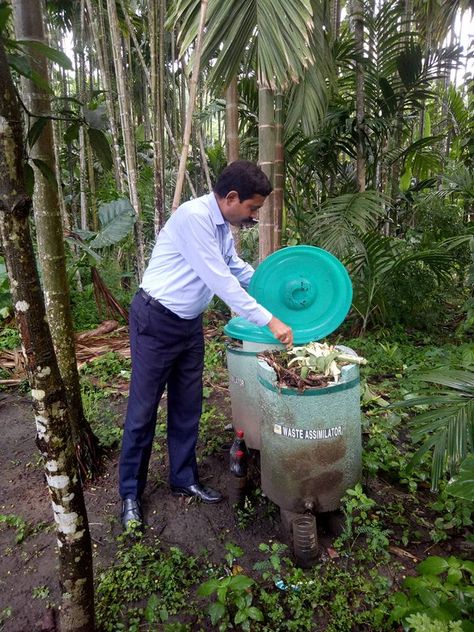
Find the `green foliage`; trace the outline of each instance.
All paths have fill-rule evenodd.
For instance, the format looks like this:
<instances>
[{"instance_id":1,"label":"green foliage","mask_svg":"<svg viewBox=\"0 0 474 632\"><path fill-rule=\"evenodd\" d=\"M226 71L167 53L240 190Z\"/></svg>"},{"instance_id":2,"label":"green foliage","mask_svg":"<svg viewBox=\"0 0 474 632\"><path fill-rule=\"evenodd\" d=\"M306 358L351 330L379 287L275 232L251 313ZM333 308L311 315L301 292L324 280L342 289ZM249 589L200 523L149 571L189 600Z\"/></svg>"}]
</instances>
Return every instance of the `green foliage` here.
<instances>
[{"instance_id":1,"label":"green foliage","mask_svg":"<svg viewBox=\"0 0 474 632\"><path fill-rule=\"evenodd\" d=\"M3 624L11 617L13 613L13 609L8 606L3 608L0 612L0 630L3 630Z\"/></svg>"},{"instance_id":2,"label":"green foliage","mask_svg":"<svg viewBox=\"0 0 474 632\"><path fill-rule=\"evenodd\" d=\"M454 496L474 503L474 455L470 453L462 462L460 466L458 475L448 483L447 491Z\"/></svg>"},{"instance_id":3,"label":"green foliage","mask_svg":"<svg viewBox=\"0 0 474 632\"><path fill-rule=\"evenodd\" d=\"M241 246L241 257L255 267L257 266L258 262L258 226L248 228L240 230Z\"/></svg>"},{"instance_id":4,"label":"green foliage","mask_svg":"<svg viewBox=\"0 0 474 632\"><path fill-rule=\"evenodd\" d=\"M411 453L408 445L401 440L399 436L401 429L401 417L394 414L382 413L366 417L363 427L367 436L364 443L363 456L363 468L372 478L383 472L389 475L395 480L407 485L410 491L416 491L419 480L424 480L427 476L422 469L415 474L409 474L407 470Z\"/></svg>"},{"instance_id":5,"label":"green foliage","mask_svg":"<svg viewBox=\"0 0 474 632\"><path fill-rule=\"evenodd\" d=\"M110 396L106 388L97 388L93 387L89 380L82 379L81 382L81 391L84 413L90 424L93 431L101 446L107 449L117 446L121 440L123 431L117 422L117 416L111 408L109 400Z\"/></svg>"},{"instance_id":6,"label":"green foliage","mask_svg":"<svg viewBox=\"0 0 474 632\"><path fill-rule=\"evenodd\" d=\"M264 617L261 610L252 605L253 597L251 590L255 583L252 579L244 575L239 574L218 579L211 579L202 584L198 589L198 594L203 597L209 597L215 595L216 600L211 603L208 610L212 625L218 624L218 630L225 630L232 626L231 621L243 629L250 632L252 621L262 621Z\"/></svg>"},{"instance_id":7,"label":"green foliage","mask_svg":"<svg viewBox=\"0 0 474 632\"><path fill-rule=\"evenodd\" d=\"M220 174L223 170L227 163L227 160L224 147L218 142L214 142L212 146L206 148L206 153L210 170L213 177L213 181L215 182Z\"/></svg>"},{"instance_id":8,"label":"green foliage","mask_svg":"<svg viewBox=\"0 0 474 632\"><path fill-rule=\"evenodd\" d=\"M106 135L99 129L89 126L87 129L87 133L92 148L102 166L105 170L109 170L112 168L113 162L110 145Z\"/></svg>"},{"instance_id":9,"label":"green foliage","mask_svg":"<svg viewBox=\"0 0 474 632\"><path fill-rule=\"evenodd\" d=\"M343 551L346 547L350 553L354 553L354 548L359 538L363 538L364 543L356 554L363 557L378 559L388 558L387 550L389 543L388 535L392 532L383 528L380 519L380 513L376 509L376 503L363 492L361 484L357 484L353 489L348 489L340 502L345 519L344 531L335 542L335 546Z\"/></svg>"},{"instance_id":10,"label":"green foliage","mask_svg":"<svg viewBox=\"0 0 474 632\"><path fill-rule=\"evenodd\" d=\"M32 591L32 595L33 599L37 599L46 600L50 595L50 591L48 587L44 585L39 585L41 586L36 586Z\"/></svg>"},{"instance_id":11,"label":"green foliage","mask_svg":"<svg viewBox=\"0 0 474 632\"><path fill-rule=\"evenodd\" d=\"M21 342L19 333L17 329L10 327L6 326L0 330L0 348L5 349L15 349L19 347Z\"/></svg>"},{"instance_id":12,"label":"green foliage","mask_svg":"<svg viewBox=\"0 0 474 632\"><path fill-rule=\"evenodd\" d=\"M465 535L473 525L474 511L474 503L467 500L457 498L449 495L447 486L443 485L440 489L435 502L429 505L430 510L436 511L436 516L430 520L430 524L429 535L434 542L439 542L447 540L456 535Z\"/></svg>"},{"instance_id":13,"label":"green foliage","mask_svg":"<svg viewBox=\"0 0 474 632\"><path fill-rule=\"evenodd\" d=\"M456 473L459 469L460 464L470 451L474 451L474 372L469 370L440 369L432 372L419 375L419 379L439 387L437 394L412 398L404 402L399 402L395 406L431 407L415 417L412 422L412 436L415 443L421 442L421 446L414 455L410 467L414 468L428 451L433 450L431 477L432 490L436 490L444 472Z\"/></svg>"},{"instance_id":14,"label":"green foliage","mask_svg":"<svg viewBox=\"0 0 474 632\"><path fill-rule=\"evenodd\" d=\"M318 213L314 214L310 227L312 242L332 252L340 258L344 257L351 248L360 242L359 236L375 229L378 223L384 214L384 199L375 191L366 191L362 193L346 194L326 200L321 206Z\"/></svg>"},{"instance_id":15,"label":"green foliage","mask_svg":"<svg viewBox=\"0 0 474 632\"><path fill-rule=\"evenodd\" d=\"M312 23L312 6L308 0L301 0L290 6L281 0L277 4L268 1L256 3L252 0L244 0L236 7L217 2L210 3L207 15L207 27L202 56L202 64L215 57L215 51L221 46L220 54L212 67L209 80L214 86L227 85L233 77L239 73L241 60L249 55L249 41L251 56L255 47L255 33L258 29L258 62L259 74L266 84L282 86L298 81L306 67L318 57L317 52L308 47L311 30L308 25ZM178 37L182 54L196 37L199 19L199 5L193 2L177 2L169 18L169 25L179 25ZM320 39L315 48L320 48L325 41ZM306 51L304 58L301 54L302 49Z\"/></svg>"},{"instance_id":16,"label":"green foliage","mask_svg":"<svg viewBox=\"0 0 474 632\"><path fill-rule=\"evenodd\" d=\"M225 430L225 426L228 420L224 416L215 406L211 406L205 401L203 405L203 410L201 416L199 430L199 453L198 462L202 457L219 452L224 441L223 437Z\"/></svg>"},{"instance_id":17,"label":"green foliage","mask_svg":"<svg viewBox=\"0 0 474 632\"><path fill-rule=\"evenodd\" d=\"M282 554L286 552L288 547L285 545L278 542L273 542L270 544L263 543L259 545L259 550L268 556L266 560L254 564L254 569L262 573L262 577L264 580L271 579L274 581L280 580L283 569L283 565L291 565L291 561L286 557L282 558Z\"/></svg>"},{"instance_id":18,"label":"green foliage","mask_svg":"<svg viewBox=\"0 0 474 632\"><path fill-rule=\"evenodd\" d=\"M350 630L373 630L382 631L392 629L388 622L389 609L386 600L386 594L390 584L388 580L377 572L376 568L367 569L362 562L349 570L345 569L330 561L317 566L309 572L294 567L289 560L285 560L281 578L272 585L267 585L261 588L258 598L265 616L265 630L276 632L313 632L320 629L331 632L346 632ZM275 592L275 586L279 589L279 594ZM322 603L325 607L316 607ZM369 565L373 567L373 560ZM256 630L261 629L255 625Z\"/></svg>"},{"instance_id":19,"label":"green foliage","mask_svg":"<svg viewBox=\"0 0 474 632\"><path fill-rule=\"evenodd\" d=\"M48 524L42 522L35 525L28 524L23 518L14 514L0 514L0 525L4 525L15 530L15 543L18 544L22 543L27 537L31 536L48 527Z\"/></svg>"},{"instance_id":20,"label":"green foliage","mask_svg":"<svg viewBox=\"0 0 474 632\"><path fill-rule=\"evenodd\" d=\"M214 379L219 378L222 372L222 369L226 368L226 357L225 346L222 340L214 338L206 341L204 362L204 370L206 375L211 381Z\"/></svg>"},{"instance_id":21,"label":"green foliage","mask_svg":"<svg viewBox=\"0 0 474 632\"><path fill-rule=\"evenodd\" d=\"M30 531L31 531L31 527L27 524L25 520L20 517L13 514L0 514L0 524L4 524L8 527L15 529L16 533L15 538L15 542L18 544L24 541Z\"/></svg>"},{"instance_id":22,"label":"green foliage","mask_svg":"<svg viewBox=\"0 0 474 632\"><path fill-rule=\"evenodd\" d=\"M436 630L461 630L468 632L474 629L472 622L474 617L474 562L467 561L454 557L444 558L437 556L430 556L416 567L417 573L415 577L407 577L404 581L403 586L404 592L398 592L393 597L394 608L390 620L397 622L408 622L411 626L415 624L421 626L413 629L426 632L431 629L428 624L437 625ZM426 615L422 618L409 619L412 615ZM454 622L459 624L453 627Z\"/></svg>"},{"instance_id":23,"label":"green foliage","mask_svg":"<svg viewBox=\"0 0 474 632\"><path fill-rule=\"evenodd\" d=\"M368 233L361 237L362 249L349 257L346 262L353 281L355 293L353 306L361 319L361 332L365 331L369 323L387 324L387 287L392 283L396 283L396 279L414 262L418 262L432 271L437 279L447 278L448 272L452 264L452 257L447 251L436 247L425 251L419 251L409 248L404 242L384 237L376 233Z\"/></svg>"},{"instance_id":24,"label":"green foliage","mask_svg":"<svg viewBox=\"0 0 474 632\"><path fill-rule=\"evenodd\" d=\"M408 626L407 630L412 630L415 632L463 632L462 623L459 621L451 621L446 623L437 619L435 620L431 619L426 613L422 614L418 613L409 616L406 621Z\"/></svg>"},{"instance_id":25,"label":"green foliage","mask_svg":"<svg viewBox=\"0 0 474 632\"><path fill-rule=\"evenodd\" d=\"M94 377L105 385L112 382L119 376L129 375L131 367L131 360L116 352L110 351L85 363L81 368L81 374Z\"/></svg>"},{"instance_id":26,"label":"green foliage","mask_svg":"<svg viewBox=\"0 0 474 632\"><path fill-rule=\"evenodd\" d=\"M185 609L189 604L188 592L193 584L202 577L202 569L197 559L174 547L165 552L159 551L158 542L148 545L139 540L128 547L122 543L117 554L118 562L109 568L98 573L97 580L97 604L96 613L98 625L106 632L114 632L121 629L140 629L130 627L124 628L123 624L144 621L155 625L167 621L168 617ZM142 602L147 599L146 607L131 607L134 602Z\"/></svg>"},{"instance_id":27,"label":"green foliage","mask_svg":"<svg viewBox=\"0 0 474 632\"><path fill-rule=\"evenodd\" d=\"M98 326L101 321L98 312L92 285L86 285L80 293L74 286L74 284L70 282L71 291L70 295L73 318L74 326L76 331L82 331L93 328Z\"/></svg>"},{"instance_id":28,"label":"green foliage","mask_svg":"<svg viewBox=\"0 0 474 632\"><path fill-rule=\"evenodd\" d=\"M99 217L101 225L101 230L97 233L76 230L74 234L66 238L66 241L77 246L86 252L96 260L101 260L95 249L99 249L116 244L123 240L131 231L136 220L136 216L128 198L121 198L101 205L99 209Z\"/></svg>"}]
</instances>

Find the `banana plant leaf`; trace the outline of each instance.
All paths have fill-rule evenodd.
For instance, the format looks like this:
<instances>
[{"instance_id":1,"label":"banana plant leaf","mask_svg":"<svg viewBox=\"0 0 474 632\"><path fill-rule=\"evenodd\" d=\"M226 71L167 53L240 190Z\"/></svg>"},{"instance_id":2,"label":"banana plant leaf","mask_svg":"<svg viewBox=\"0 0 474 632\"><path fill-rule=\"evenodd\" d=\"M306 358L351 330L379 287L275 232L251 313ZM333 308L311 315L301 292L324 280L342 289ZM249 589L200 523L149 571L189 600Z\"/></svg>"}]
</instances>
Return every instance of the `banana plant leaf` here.
<instances>
[{"instance_id":1,"label":"banana plant leaf","mask_svg":"<svg viewBox=\"0 0 474 632\"><path fill-rule=\"evenodd\" d=\"M120 241L129 234L134 225L136 218L134 210L130 202L127 198L122 198L100 206L99 211L99 217L101 225L101 230L89 244L92 249L98 249L118 243Z\"/></svg>"}]
</instances>

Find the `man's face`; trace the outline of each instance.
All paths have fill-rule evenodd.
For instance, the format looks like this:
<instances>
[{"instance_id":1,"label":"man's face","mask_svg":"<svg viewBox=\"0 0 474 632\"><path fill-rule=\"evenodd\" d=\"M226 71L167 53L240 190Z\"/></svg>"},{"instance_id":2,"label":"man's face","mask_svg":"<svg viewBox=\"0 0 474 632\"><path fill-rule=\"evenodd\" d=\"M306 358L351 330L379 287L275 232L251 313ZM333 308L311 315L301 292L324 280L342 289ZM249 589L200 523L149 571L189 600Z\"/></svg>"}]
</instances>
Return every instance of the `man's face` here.
<instances>
[{"instance_id":1,"label":"man's face","mask_svg":"<svg viewBox=\"0 0 474 632\"><path fill-rule=\"evenodd\" d=\"M247 199L241 202L237 191L230 191L225 198L219 198L218 203L223 216L228 221L235 226L252 224L258 217L258 211L265 201L265 197L259 194L255 194L252 198Z\"/></svg>"}]
</instances>

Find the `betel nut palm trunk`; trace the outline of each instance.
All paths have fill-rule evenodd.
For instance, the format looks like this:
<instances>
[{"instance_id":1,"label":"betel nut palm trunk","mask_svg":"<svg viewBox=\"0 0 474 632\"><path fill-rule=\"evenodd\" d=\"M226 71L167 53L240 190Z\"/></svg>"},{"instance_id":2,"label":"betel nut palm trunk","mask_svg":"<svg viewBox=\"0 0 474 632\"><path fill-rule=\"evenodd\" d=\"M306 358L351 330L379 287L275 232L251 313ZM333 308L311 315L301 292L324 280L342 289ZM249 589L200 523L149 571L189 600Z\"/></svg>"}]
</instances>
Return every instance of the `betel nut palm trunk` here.
<instances>
[{"instance_id":1,"label":"betel nut palm trunk","mask_svg":"<svg viewBox=\"0 0 474 632\"><path fill-rule=\"evenodd\" d=\"M77 366L72 315L70 305L62 222L57 187L52 183L35 166L35 183L33 201L39 256L45 293L47 315L60 372L66 391L73 438L79 463L84 477L89 477L97 471L99 463L98 446L97 441L84 415ZM51 113L50 95L44 86L49 85L46 57L35 49L31 55L30 62L44 84L40 85L26 78L22 80L23 101L31 115L48 117ZM18 0L14 5L14 21L17 40L21 41L45 43L42 12L40 0ZM43 117L43 126L36 142L30 150L30 156L48 167L51 173L56 172L52 120Z\"/></svg>"},{"instance_id":2,"label":"betel nut palm trunk","mask_svg":"<svg viewBox=\"0 0 474 632\"><path fill-rule=\"evenodd\" d=\"M90 632L94 630L93 581L91 543L83 495L72 438L65 392L56 360L51 336L46 318L44 301L35 262L35 257L29 229L29 218L32 202L26 191L23 160L24 152L20 104L11 78L3 44L0 39L0 235L3 245L16 319L21 337L31 391L36 424L36 441L44 460L46 479L50 494L56 524L59 558L59 576L62 593L60 619L62 632Z\"/></svg>"}]
</instances>

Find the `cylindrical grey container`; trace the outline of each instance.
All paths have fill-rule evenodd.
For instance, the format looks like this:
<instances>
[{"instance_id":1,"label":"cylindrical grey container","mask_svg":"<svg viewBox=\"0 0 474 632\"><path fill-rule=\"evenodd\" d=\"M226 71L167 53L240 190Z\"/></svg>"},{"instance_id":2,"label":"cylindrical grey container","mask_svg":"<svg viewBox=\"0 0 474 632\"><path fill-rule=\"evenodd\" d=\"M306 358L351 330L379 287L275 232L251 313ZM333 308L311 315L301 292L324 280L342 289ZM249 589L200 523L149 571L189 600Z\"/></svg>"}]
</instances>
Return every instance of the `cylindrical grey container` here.
<instances>
[{"instance_id":1,"label":"cylindrical grey container","mask_svg":"<svg viewBox=\"0 0 474 632\"><path fill-rule=\"evenodd\" d=\"M310 508L315 513L336 510L345 491L357 483L361 476L361 424L359 366L354 364L344 366L338 383L324 388L309 388L301 392L291 388L278 389L275 371L263 359L259 359L257 368L261 405L261 476L263 492L282 509L302 514ZM356 354L346 347L337 347L347 353Z\"/></svg>"},{"instance_id":2,"label":"cylindrical grey container","mask_svg":"<svg viewBox=\"0 0 474 632\"><path fill-rule=\"evenodd\" d=\"M242 429L245 435L246 446L252 449L260 450L261 444L261 434L260 430L261 414L257 374L257 354L265 350L277 348L281 349L281 345L258 343L243 341L243 345L231 344L227 345L227 363L229 375L229 387L231 402L233 424L235 429Z\"/></svg>"}]
</instances>

